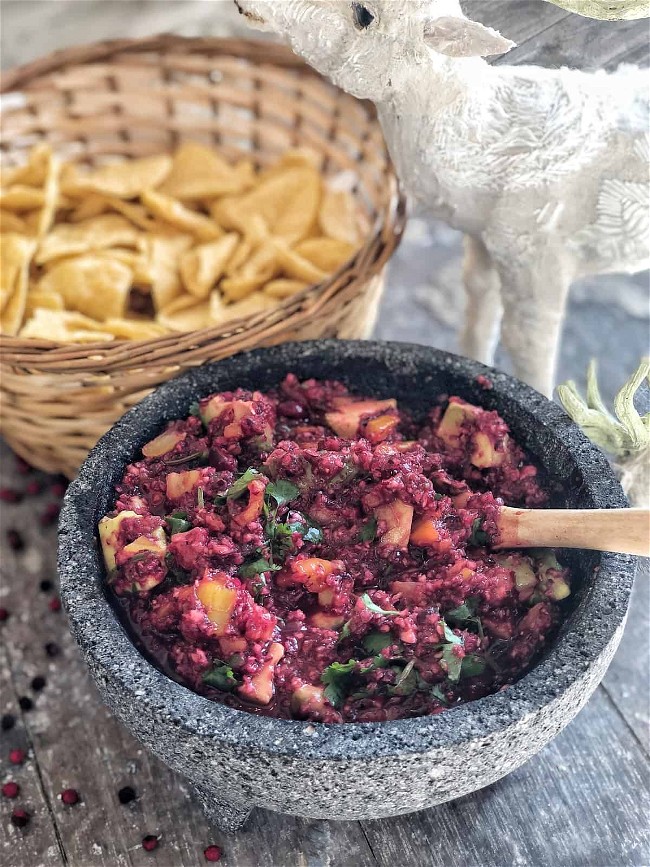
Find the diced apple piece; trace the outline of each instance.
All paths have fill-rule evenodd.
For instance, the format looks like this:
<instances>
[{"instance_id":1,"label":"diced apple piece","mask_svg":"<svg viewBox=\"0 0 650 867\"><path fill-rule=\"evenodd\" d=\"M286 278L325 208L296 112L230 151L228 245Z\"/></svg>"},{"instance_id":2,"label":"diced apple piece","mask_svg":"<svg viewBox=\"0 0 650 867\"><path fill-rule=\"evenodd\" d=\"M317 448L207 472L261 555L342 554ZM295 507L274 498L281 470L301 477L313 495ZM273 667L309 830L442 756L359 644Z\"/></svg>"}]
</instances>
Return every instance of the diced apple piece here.
<instances>
[{"instance_id":1,"label":"diced apple piece","mask_svg":"<svg viewBox=\"0 0 650 867\"><path fill-rule=\"evenodd\" d=\"M434 517L424 516L414 523L412 528L410 538L410 543L420 547L435 547L440 540L440 533L436 525Z\"/></svg>"},{"instance_id":2,"label":"diced apple piece","mask_svg":"<svg viewBox=\"0 0 650 867\"><path fill-rule=\"evenodd\" d=\"M135 518L140 517L135 511L126 510L119 513L114 517L104 517L99 521L98 530L104 559L107 571L110 572L116 567L115 556L118 546L117 535L122 522L127 518Z\"/></svg>"},{"instance_id":3,"label":"diced apple piece","mask_svg":"<svg viewBox=\"0 0 650 867\"><path fill-rule=\"evenodd\" d=\"M475 419L480 411L479 409L457 398L451 398L444 414L438 426L437 435L448 445L452 447L456 447L463 427L467 422Z\"/></svg>"},{"instance_id":4,"label":"diced apple piece","mask_svg":"<svg viewBox=\"0 0 650 867\"><path fill-rule=\"evenodd\" d=\"M159 457L171 451L175 446L186 438L187 434L183 432L173 431L167 431L145 444L142 448L142 452L145 457L150 458Z\"/></svg>"},{"instance_id":5,"label":"diced apple piece","mask_svg":"<svg viewBox=\"0 0 650 867\"><path fill-rule=\"evenodd\" d=\"M326 580L328 576L332 574L337 567L337 562L316 558L306 558L306 559L295 561L291 564L291 568L298 582L302 584L311 592L319 592L327 588Z\"/></svg>"},{"instance_id":6,"label":"diced apple piece","mask_svg":"<svg viewBox=\"0 0 650 867\"><path fill-rule=\"evenodd\" d=\"M365 415L372 415L396 407L396 399L380 400L370 400L346 402L348 398L340 398L333 401L336 409L325 414L326 422L335 432L339 436L345 439L352 439L357 435L360 421Z\"/></svg>"},{"instance_id":7,"label":"diced apple piece","mask_svg":"<svg viewBox=\"0 0 650 867\"><path fill-rule=\"evenodd\" d=\"M132 542L124 546L121 553L122 555L127 554L129 559L139 553L148 552L156 553L162 561L167 551L167 543L165 533L163 527L159 527L152 531L150 535L154 537L153 539L143 535L137 538Z\"/></svg>"},{"instance_id":8,"label":"diced apple piece","mask_svg":"<svg viewBox=\"0 0 650 867\"><path fill-rule=\"evenodd\" d=\"M236 604L237 596L237 589L225 585L228 580L226 575L200 579L196 587L196 595L204 608L207 618L215 626L214 633L218 636L223 636Z\"/></svg>"},{"instance_id":9,"label":"diced apple piece","mask_svg":"<svg viewBox=\"0 0 650 867\"><path fill-rule=\"evenodd\" d=\"M407 549L410 537L414 507L400 500L396 500L392 503L377 507L374 511L375 517L386 526L379 540L381 545L389 545L397 549Z\"/></svg>"},{"instance_id":10,"label":"diced apple piece","mask_svg":"<svg viewBox=\"0 0 650 867\"><path fill-rule=\"evenodd\" d=\"M540 589L550 598L556 601L560 601L570 595L570 588L566 581L562 567L555 556L552 552L544 552L538 568L540 583Z\"/></svg>"},{"instance_id":11,"label":"diced apple piece","mask_svg":"<svg viewBox=\"0 0 650 867\"><path fill-rule=\"evenodd\" d=\"M484 433L480 431L473 434L472 441L473 449L470 458L470 462L477 468L482 469L501 466L504 462L506 457L506 451L497 451L489 437Z\"/></svg>"},{"instance_id":12,"label":"diced apple piece","mask_svg":"<svg viewBox=\"0 0 650 867\"><path fill-rule=\"evenodd\" d=\"M215 395L209 400L207 404L200 409L200 414L203 421L206 425L215 418L219 417L231 404L219 395Z\"/></svg>"},{"instance_id":13,"label":"diced apple piece","mask_svg":"<svg viewBox=\"0 0 650 867\"><path fill-rule=\"evenodd\" d=\"M169 473L166 478L166 492L167 498L172 500L181 498L185 494L189 493L197 486L201 476L201 471L197 469L176 473Z\"/></svg>"},{"instance_id":14,"label":"diced apple piece","mask_svg":"<svg viewBox=\"0 0 650 867\"><path fill-rule=\"evenodd\" d=\"M299 714L310 714L316 711L323 710L326 705L326 701L323 688L309 684L304 684L293 692L291 702L291 708L294 713Z\"/></svg>"},{"instance_id":15,"label":"diced apple piece","mask_svg":"<svg viewBox=\"0 0 650 867\"><path fill-rule=\"evenodd\" d=\"M373 443L378 443L388 438L395 430L398 426L399 422L399 417L395 415L386 414L370 419L365 426L365 433L367 438Z\"/></svg>"},{"instance_id":16,"label":"diced apple piece","mask_svg":"<svg viewBox=\"0 0 650 867\"><path fill-rule=\"evenodd\" d=\"M254 480L247 485L249 496L249 501L243 510L233 517L233 522L241 527L245 527L259 517L262 511L264 502L265 483L259 480Z\"/></svg>"},{"instance_id":17,"label":"diced apple piece","mask_svg":"<svg viewBox=\"0 0 650 867\"><path fill-rule=\"evenodd\" d=\"M274 691L274 686L273 679L275 666L284 654L284 647L278 643L273 643L270 648L268 658L261 668L250 679L249 683L245 683L237 690L241 695L250 701L260 705L265 705L269 703L273 697Z\"/></svg>"},{"instance_id":18,"label":"diced apple piece","mask_svg":"<svg viewBox=\"0 0 650 867\"><path fill-rule=\"evenodd\" d=\"M319 611L311 614L308 618L310 625L323 629L335 630L344 624L346 618L342 615L337 615Z\"/></svg>"}]
</instances>

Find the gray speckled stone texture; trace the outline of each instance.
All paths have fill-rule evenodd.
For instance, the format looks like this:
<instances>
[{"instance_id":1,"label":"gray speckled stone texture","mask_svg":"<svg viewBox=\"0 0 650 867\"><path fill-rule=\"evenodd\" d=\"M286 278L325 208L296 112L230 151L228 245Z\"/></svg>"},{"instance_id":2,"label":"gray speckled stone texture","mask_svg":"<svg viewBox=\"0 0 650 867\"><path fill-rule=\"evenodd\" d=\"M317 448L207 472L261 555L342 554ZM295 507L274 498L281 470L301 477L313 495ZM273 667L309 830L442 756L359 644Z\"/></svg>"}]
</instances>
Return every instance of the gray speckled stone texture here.
<instances>
[{"instance_id":1,"label":"gray speckled stone texture","mask_svg":"<svg viewBox=\"0 0 650 867\"><path fill-rule=\"evenodd\" d=\"M564 552L579 581L567 605L567 617L553 646L536 666L509 689L436 716L382 723L329 725L263 718L208 701L166 677L140 654L116 618L102 588L103 576L95 530L99 518L110 508L114 485L142 445L160 431L166 421L188 414L190 402L210 393L239 386L263 389L277 384L289 370L301 377L339 378L359 393L394 396L417 414L423 414L441 393L453 393L503 414L515 437L544 467L556 507L607 508L625 506L625 498L607 462L559 408L512 378L467 360L426 347L397 343L323 341L279 346L244 354L190 372L163 386L135 407L100 440L68 491L60 523L59 564L62 596L73 630L104 699L127 728L167 764L187 777L215 822L230 830L240 825L253 806L314 818L354 819L390 816L430 807L488 785L526 762L565 726L583 706L602 677L620 640L636 565L634 557L586 552ZM489 376L495 387L486 391L475 382L478 374Z\"/></svg>"}]
</instances>

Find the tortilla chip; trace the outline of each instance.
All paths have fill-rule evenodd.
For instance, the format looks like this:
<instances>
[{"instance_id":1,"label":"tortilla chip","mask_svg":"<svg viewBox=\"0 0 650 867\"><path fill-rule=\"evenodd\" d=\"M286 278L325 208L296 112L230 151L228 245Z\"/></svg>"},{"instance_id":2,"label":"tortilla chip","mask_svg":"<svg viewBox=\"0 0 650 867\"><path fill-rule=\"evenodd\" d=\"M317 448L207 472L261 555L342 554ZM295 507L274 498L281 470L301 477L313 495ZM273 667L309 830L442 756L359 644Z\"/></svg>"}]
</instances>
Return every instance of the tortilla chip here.
<instances>
[{"instance_id":1,"label":"tortilla chip","mask_svg":"<svg viewBox=\"0 0 650 867\"><path fill-rule=\"evenodd\" d=\"M354 246L358 246L360 241L358 229L355 203L351 194L343 190L325 190L318 215L318 222L323 233L327 237L347 243Z\"/></svg>"},{"instance_id":2,"label":"tortilla chip","mask_svg":"<svg viewBox=\"0 0 650 867\"><path fill-rule=\"evenodd\" d=\"M102 333L101 324L79 313L64 311L56 311L40 308L36 308L33 315L27 322L20 332L21 337L66 343L71 342L100 342L114 340L113 334Z\"/></svg>"},{"instance_id":3,"label":"tortilla chip","mask_svg":"<svg viewBox=\"0 0 650 867\"><path fill-rule=\"evenodd\" d=\"M53 292L45 292L36 288L28 290L24 315L25 319L31 316L37 308L53 310L65 310L64 298L59 293Z\"/></svg>"},{"instance_id":4,"label":"tortilla chip","mask_svg":"<svg viewBox=\"0 0 650 867\"><path fill-rule=\"evenodd\" d=\"M114 197L106 197L104 200L107 206L116 211L127 219L139 228L149 232L153 232L160 228L159 222L149 214L145 208L141 205L130 202L124 201Z\"/></svg>"},{"instance_id":5,"label":"tortilla chip","mask_svg":"<svg viewBox=\"0 0 650 867\"><path fill-rule=\"evenodd\" d=\"M38 144L31 149L27 163L23 165L9 168L3 168L0 172L0 181L3 187L18 184L22 184L38 188L44 184L47 172L47 161L52 151L50 146L46 144Z\"/></svg>"},{"instance_id":6,"label":"tortilla chip","mask_svg":"<svg viewBox=\"0 0 650 867\"><path fill-rule=\"evenodd\" d=\"M99 216L108 212L109 208L107 197L99 194L89 194L78 200L70 214L66 217L69 222L79 222Z\"/></svg>"},{"instance_id":7,"label":"tortilla chip","mask_svg":"<svg viewBox=\"0 0 650 867\"><path fill-rule=\"evenodd\" d=\"M29 264L35 248L34 241L14 233L0 235L0 331L7 334L14 335L18 332L23 320L27 295Z\"/></svg>"},{"instance_id":8,"label":"tortilla chip","mask_svg":"<svg viewBox=\"0 0 650 867\"><path fill-rule=\"evenodd\" d=\"M302 257L324 272L331 273L335 271L351 258L356 250L355 246L336 239L319 237L305 240L295 247L296 254Z\"/></svg>"},{"instance_id":9,"label":"tortilla chip","mask_svg":"<svg viewBox=\"0 0 650 867\"><path fill-rule=\"evenodd\" d=\"M194 296L178 298L158 314L157 318L160 324L173 331L189 332L206 328L210 326L210 308L208 302L198 303Z\"/></svg>"},{"instance_id":10,"label":"tortilla chip","mask_svg":"<svg viewBox=\"0 0 650 867\"><path fill-rule=\"evenodd\" d=\"M268 282L263 288L264 293L270 297L277 299L285 299L307 288L309 284L303 281L285 278L281 278Z\"/></svg>"},{"instance_id":11,"label":"tortilla chip","mask_svg":"<svg viewBox=\"0 0 650 867\"><path fill-rule=\"evenodd\" d=\"M275 249L280 264L283 270L288 277L306 282L312 284L321 282L327 275L325 272L315 266L306 259L300 256L285 243L278 239L273 239L272 243Z\"/></svg>"},{"instance_id":12,"label":"tortilla chip","mask_svg":"<svg viewBox=\"0 0 650 867\"><path fill-rule=\"evenodd\" d=\"M277 302L260 292L256 292L246 298L235 303L226 305L220 292L216 290L210 294L210 317L213 324L221 324L237 319L251 316L264 310L276 306Z\"/></svg>"},{"instance_id":13,"label":"tortilla chip","mask_svg":"<svg viewBox=\"0 0 650 867\"><path fill-rule=\"evenodd\" d=\"M133 340L147 340L162 336L168 333L168 329L158 323L145 319L127 318L109 318L103 324L103 329L113 335L118 339Z\"/></svg>"},{"instance_id":14,"label":"tortilla chip","mask_svg":"<svg viewBox=\"0 0 650 867\"><path fill-rule=\"evenodd\" d=\"M259 174L258 179L260 182L271 176L276 175L289 167L300 167L312 169L318 172L322 169L322 157L318 152L307 146L303 146L289 149L282 154L277 162L266 168Z\"/></svg>"},{"instance_id":15,"label":"tortilla chip","mask_svg":"<svg viewBox=\"0 0 650 867\"><path fill-rule=\"evenodd\" d=\"M177 149L174 155L171 171L159 188L159 192L173 198L192 201L240 192L246 187L244 176L221 158L214 149L195 142L185 142Z\"/></svg>"},{"instance_id":16,"label":"tortilla chip","mask_svg":"<svg viewBox=\"0 0 650 867\"><path fill-rule=\"evenodd\" d=\"M261 287L279 273L280 266L275 244L271 241L267 241L259 247L236 274L223 280L220 285L221 290L228 300L235 301L242 299Z\"/></svg>"},{"instance_id":17,"label":"tortilla chip","mask_svg":"<svg viewBox=\"0 0 650 867\"><path fill-rule=\"evenodd\" d=\"M212 216L218 224L232 231L238 231L251 242L251 248L255 247L269 236L269 230L265 220L260 214L244 210L240 199L234 198L226 198L211 203L210 210Z\"/></svg>"},{"instance_id":18,"label":"tortilla chip","mask_svg":"<svg viewBox=\"0 0 650 867\"><path fill-rule=\"evenodd\" d=\"M221 277L230 258L237 247L239 240L239 236L234 233L225 235L218 240L207 244L200 245L183 254L180 260L180 272L184 285L188 292L200 299L205 299Z\"/></svg>"},{"instance_id":19,"label":"tortilla chip","mask_svg":"<svg viewBox=\"0 0 650 867\"><path fill-rule=\"evenodd\" d=\"M38 218L37 233L38 237L42 238L46 232L48 232L52 225L56 211L59 194L59 178L61 170L61 165L59 160L50 152L47 163L47 173L43 189L44 199L42 209Z\"/></svg>"},{"instance_id":20,"label":"tortilla chip","mask_svg":"<svg viewBox=\"0 0 650 867\"><path fill-rule=\"evenodd\" d=\"M212 220L206 216L186 208L182 203L170 197L148 189L141 195L141 200L147 208L166 222L184 231L190 232L203 241L215 240L223 235L222 229Z\"/></svg>"},{"instance_id":21,"label":"tortilla chip","mask_svg":"<svg viewBox=\"0 0 650 867\"><path fill-rule=\"evenodd\" d=\"M182 292L182 286L179 271L179 259L192 245L193 239L190 235L176 234L149 234L141 237L140 245L147 264L147 270L151 279L151 293L156 311L160 312Z\"/></svg>"},{"instance_id":22,"label":"tortilla chip","mask_svg":"<svg viewBox=\"0 0 650 867\"><path fill-rule=\"evenodd\" d=\"M173 160L167 154L158 155L128 160L103 166L88 172L82 172L76 169L73 174L66 174L62 180L62 190L75 196L85 192L95 192L123 199L130 199L140 195L146 190L155 188L162 183L170 172Z\"/></svg>"},{"instance_id":23,"label":"tortilla chip","mask_svg":"<svg viewBox=\"0 0 650 867\"><path fill-rule=\"evenodd\" d=\"M0 206L4 209L10 211L26 211L41 207L44 203L44 190L29 186L16 184L6 189L0 190Z\"/></svg>"},{"instance_id":24,"label":"tortilla chip","mask_svg":"<svg viewBox=\"0 0 650 867\"><path fill-rule=\"evenodd\" d=\"M253 253L254 246L252 241L248 238L244 238L240 240L239 244L228 263L224 272L228 278L236 274Z\"/></svg>"},{"instance_id":25,"label":"tortilla chip","mask_svg":"<svg viewBox=\"0 0 650 867\"><path fill-rule=\"evenodd\" d=\"M41 242L35 260L37 264L42 264L54 259L90 252L117 246L136 247L141 234L123 217L115 214L108 214L89 219L76 224L58 224Z\"/></svg>"},{"instance_id":26,"label":"tortilla chip","mask_svg":"<svg viewBox=\"0 0 650 867\"><path fill-rule=\"evenodd\" d=\"M26 222L15 214L8 211L0 210L0 233L8 233L17 232L25 235L28 231L28 227Z\"/></svg>"},{"instance_id":27,"label":"tortilla chip","mask_svg":"<svg viewBox=\"0 0 650 867\"><path fill-rule=\"evenodd\" d=\"M66 259L58 263L42 277L38 284L38 291L58 293L63 297L68 310L78 311L99 321L114 317L123 317L126 311L129 293L134 275L128 266L118 261L103 256L89 255Z\"/></svg>"}]
</instances>

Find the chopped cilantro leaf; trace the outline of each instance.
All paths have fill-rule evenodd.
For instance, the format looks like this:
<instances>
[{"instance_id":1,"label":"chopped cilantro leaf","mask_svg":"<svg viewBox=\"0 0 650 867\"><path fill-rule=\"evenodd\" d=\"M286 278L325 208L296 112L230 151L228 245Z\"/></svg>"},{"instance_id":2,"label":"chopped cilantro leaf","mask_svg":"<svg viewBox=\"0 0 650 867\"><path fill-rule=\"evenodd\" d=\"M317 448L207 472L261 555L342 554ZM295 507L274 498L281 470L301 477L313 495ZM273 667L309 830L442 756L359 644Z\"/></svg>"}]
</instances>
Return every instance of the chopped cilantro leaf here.
<instances>
[{"instance_id":1,"label":"chopped cilantro leaf","mask_svg":"<svg viewBox=\"0 0 650 867\"><path fill-rule=\"evenodd\" d=\"M192 524L187 519L187 513L182 511L175 512L165 518L166 523L170 533L172 536L177 533L186 532L192 528Z\"/></svg>"},{"instance_id":2,"label":"chopped cilantro leaf","mask_svg":"<svg viewBox=\"0 0 650 867\"><path fill-rule=\"evenodd\" d=\"M200 406L198 401L195 401L190 404L189 413L191 416L200 417Z\"/></svg>"},{"instance_id":3,"label":"chopped cilantro leaf","mask_svg":"<svg viewBox=\"0 0 650 867\"><path fill-rule=\"evenodd\" d=\"M202 459L206 459L208 455L208 452L204 450L198 450L187 455L181 456L167 460L165 462L167 466L173 466L188 463L194 460L202 458Z\"/></svg>"},{"instance_id":4,"label":"chopped cilantro leaf","mask_svg":"<svg viewBox=\"0 0 650 867\"><path fill-rule=\"evenodd\" d=\"M208 672L203 675L202 679L205 684L223 691L231 691L237 686L238 682L231 667L223 662L217 662Z\"/></svg>"},{"instance_id":5,"label":"chopped cilantro leaf","mask_svg":"<svg viewBox=\"0 0 650 867\"><path fill-rule=\"evenodd\" d=\"M299 488L294 484L286 480L278 480L268 484L265 491L265 496L274 499L278 507L288 503L294 500L299 496L300 492Z\"/></svg>"},{"instance_id":6,"label":"chopped cilantro leaf","mask_svg":"<svg viewBox=\"0 0 650 867\"><path fill-rule=\"evenodd\" d=\"M338 643L348 638L350 634L350 619L344 623L344 624L337 642Z\"/></svg>"},{"instance_id":7,"label":"chopped cilantro leaf","mask_svg":"<svg viewBox=\"0 0 650 867\"><path fill-rule=\"evenodd\" d=\"M387 647L397 642L390 633L385 633L374 631L367 634L362 641L363 648L370 654L377 654Z\"/></svg>"},{"instance_id":8,"label":"chopped cilantro leaf","mask_svg":"<svg viewBox=\"0 0 650 867\"><path fill-rule=\"evenodd\" d=\"M365 607L373 613L385 616L396 616L400 614L400 611L392 610L388 611L381 608L373 602L368 593L364 593L360 598Z\"/></svg>"},{"instance_id":9,"label":"chopped cilantro leaf","mask_svg":"<svg viewBox=\"0 0 650 867\"><path fill-rule=\"evenodd\" d=\"M351 686L352 675L357 665L356 660L350 660L346 663L334 662L325 669L321 675L321 682L326 685L324 692L325 696L334 707L340 707L343 703L348 694Z\"/></svg>"},{"instance_id":10,"label":"chopped cilantro leaf","mask_svg":"<svg viewBox=\"0 0 650 867\"><path fill-rule=\"evenodd\" d=\"M463 658L461 666L461 677L472 677L482 674L486 667L486 663L479 655L470 654Z\"/></svg>"},{"instance_id":11,"label":"chopped cilantro leaf","mask_svg":"<svg viewBox=\"0 0 650 867\"><path fill-rule=\"evenodd\" d=\"M465 627L476 625L479 636L482 638L484 634L481 620L477 613L478 601L476 598L469 598L458 607L445 613L445 619L458 626Z\"/></svg>"},{"instance_id":12,"label":"chopped cilantro leaf","mask_svg":"<svg viewBox=\"0 0 650 867\"><path fill-rule=\"evenodd\" d=\"M370 542L375 541L377 529L377 519L373 517L361 527L359 534L359 540L362 542Z\"/></svg>"},{"instance_id":13,"label":"chopped cilantro leaf","mask_svg":"<svg viewBox=\"0 0 650 867\"><path fill-rule=\"evenodd\" d=\"M248 468L231 486L226 493L226 499L236 499L243 495L246 492L248 484L261 474L254 468Z\"/></svg>"},{"instance_id":14,"label":"chopped cilantro leaf","mask_svg":"<svg viewBox=\"0 0 650 867\"><path fill-rule=\"evenodd\" d=\"M238 569L240 577L249 578L270 571L278 571L281 567L272 563L262 557L252 562L244 564Z\"/></svg>"},{"instance_id":15,"label":"chopped cilantro leaf","mask_svg":"<svg viewBox=\"0 0 650 867\"><path fill-rule=\"evenodd\" d=\"M456 644L462 644L463 642L462 638L454 633L443 619L442 622L444 631L445 641L453 645Z\"/></svg>"},{"instance_id":16,"label":"chopped cilantro leaf","mask_svg":"<svg viewBox=\"0 0 650 867\"><path fill-rule=\"evenodd\" d=\"M444 693L441 688L439 684L435 684L430 687L430 692L433 697L437 699L442 703L446 705L449 703Z\"/></svg>"},{"instance_id":17,"label":"chopped cilantro leaf","mask_svg":"<svg viewBox=\"0 0 650 867\"><path fill-rule=\"evenodd\" d=\"M445 664L447 677L452 683L456 683L460 678L463 660L453 652L454 644L448 644L444 646L442 653L442 660Z\"/></svg>"},{"instance_id":18,"label":"chopped cilantro leaf","mask_svg":"<svg viewBox=\"0 0 650 867\"><path fill-rule=\"evenodd\" d=\"M474 520L472 524L471 534L468 540L468 545L473 546L487 546L490 542L490 536L482 529L483 519L479 517Z\"/></svg>"},{"instance_id":19,"label":"chopped cilantro leaf","mask_svg":"<svg viewBox=\"0 0 650 867\"><path fill-rule=\"evenodd\" d=\"M417 688L417 674L414 670L415 660L411 660L398 675L394 685L390 687L389 692L394 695L408 695L414 692Z\"/></svg>"}]
</instances>

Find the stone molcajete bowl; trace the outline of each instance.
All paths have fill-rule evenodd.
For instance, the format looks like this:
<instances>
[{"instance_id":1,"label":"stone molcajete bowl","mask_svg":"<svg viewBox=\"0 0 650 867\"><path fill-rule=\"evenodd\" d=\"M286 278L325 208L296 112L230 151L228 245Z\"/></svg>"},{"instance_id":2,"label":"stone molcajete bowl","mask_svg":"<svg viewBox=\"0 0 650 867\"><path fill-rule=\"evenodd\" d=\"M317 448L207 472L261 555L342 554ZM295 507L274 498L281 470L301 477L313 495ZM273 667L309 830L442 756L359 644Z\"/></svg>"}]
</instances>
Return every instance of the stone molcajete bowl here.
<instances>
[{"instance_id":1,"label":"stone molcajete bowl","mask_svg":"<svg viewBox=\"0 0 650 867\"><path fill-rule=\"evenodd\" d=\"M517 768L547 744L579 711L602 678L623 632L635 566L634 557L574 551L565 555L578 580L567 607L567 618L550 650L522 679L504 691L435 716L380 723L330 725L261 717L211 702L168 678L140 654L118 620L103 591L103 568L97 545L96 524L110 507L114 487L125 467L168 420L187 415L192 401L213 392L241 387L265 389L276 384L291 370L301 377L337 378L364 394L398 398L402 404L422 414L441 393L455 394L501 413L517 439L545 469L557 507L596 508L625 506L626 500L606 460L558 407L517 381L475 363L425 347L391 343L324 341L285 345L244 354L191 371L161 387L125 415L96 445L68 491L60 523L59 564L62 596L75 635L103 698L125 726L160 758L190 781L209 816L226 830L240 827L253 806L309 817L351 819L391 816L433 806L486 786ZM489 391L475 381L478 374L488 375L494 385Z\"/></svg>"}]
</instances>

